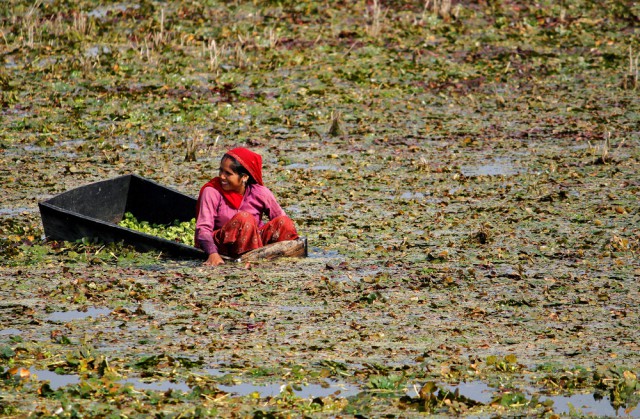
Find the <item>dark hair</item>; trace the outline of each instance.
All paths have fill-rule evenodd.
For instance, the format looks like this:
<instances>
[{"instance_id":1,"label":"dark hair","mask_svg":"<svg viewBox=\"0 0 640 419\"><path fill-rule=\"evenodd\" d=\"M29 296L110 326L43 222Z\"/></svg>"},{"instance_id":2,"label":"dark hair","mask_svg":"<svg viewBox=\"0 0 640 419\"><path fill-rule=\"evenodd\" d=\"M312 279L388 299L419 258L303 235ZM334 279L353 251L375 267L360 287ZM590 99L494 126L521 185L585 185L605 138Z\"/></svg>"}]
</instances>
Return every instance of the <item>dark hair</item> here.
<instances>
[{"instance_id":1,"label":"dark hair","mask_svg":"<svg viewBox=\"0 0 640 419\"><path fill-rule=\"evenodd\" d=\"M250 185L253 184L257 184L256 180L253 177L247 170L244 166L243 166L232 156L228 154L224 154L221 160L221 162L226 159L229 159L231 162L231 170L235 173L241 176L247 175L250 179L246 183Z\"/></svg>"}]
</instances>

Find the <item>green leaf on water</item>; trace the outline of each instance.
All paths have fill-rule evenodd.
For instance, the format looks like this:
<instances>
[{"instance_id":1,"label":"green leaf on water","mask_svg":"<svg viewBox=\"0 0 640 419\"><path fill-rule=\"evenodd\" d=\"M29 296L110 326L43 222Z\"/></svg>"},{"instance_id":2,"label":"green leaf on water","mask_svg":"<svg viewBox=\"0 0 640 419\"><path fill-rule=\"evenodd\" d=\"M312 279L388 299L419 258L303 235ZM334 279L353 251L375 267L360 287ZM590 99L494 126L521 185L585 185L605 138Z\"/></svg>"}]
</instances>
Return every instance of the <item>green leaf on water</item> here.
<instances>
[{"instance_id":1,"label":"green leaf on water","mask_svg":"<svg viewBox=\"0 0 640 419\"><path fill-rule=\"evenodd\" d=\"M0 347L0 357L1 359L5 359L7 360L15 356L15 352L11 347L4 345Z\"/></svg>"}]
</instances>

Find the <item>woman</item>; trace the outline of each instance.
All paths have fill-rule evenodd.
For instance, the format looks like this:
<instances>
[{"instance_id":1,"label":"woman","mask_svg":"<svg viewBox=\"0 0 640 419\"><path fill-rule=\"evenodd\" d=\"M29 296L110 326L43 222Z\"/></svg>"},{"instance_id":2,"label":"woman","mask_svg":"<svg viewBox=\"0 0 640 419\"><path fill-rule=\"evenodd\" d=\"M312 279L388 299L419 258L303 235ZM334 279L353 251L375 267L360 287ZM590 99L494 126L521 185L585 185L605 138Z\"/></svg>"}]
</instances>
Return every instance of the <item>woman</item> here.
<instances>
[{"instance_id":1,"label":"woman","mask_svg":"<svg viewBox=\"0 0 640 419\"><path fill-rule=\"evenodd\" d=\"M222 157L218 176L208 182L201 188L197 202L195 244L209 255L204 265L216 266L224 263L221 254L236 258L244 253L270 243L287 240L295 240L298 236L291 218L287 217L270 190L263 185L262 174L262 159L260 155L245 148L236 148L229 151ZM262 219L264 214L270 220L265 224Z\"/></svg>"}]
</instances>

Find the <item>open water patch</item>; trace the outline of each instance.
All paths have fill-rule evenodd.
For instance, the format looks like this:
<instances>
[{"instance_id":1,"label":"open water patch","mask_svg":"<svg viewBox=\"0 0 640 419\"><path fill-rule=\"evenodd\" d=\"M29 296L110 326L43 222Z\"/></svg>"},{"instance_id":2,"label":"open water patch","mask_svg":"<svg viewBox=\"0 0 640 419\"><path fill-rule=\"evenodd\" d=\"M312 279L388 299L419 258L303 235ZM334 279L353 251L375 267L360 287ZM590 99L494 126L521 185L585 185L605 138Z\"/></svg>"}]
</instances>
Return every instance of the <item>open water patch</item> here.
<instances>
[{"instance_id":1,"label":"open water patch","mask_svg":"<svg viewBox=\"0 0 640 419\"><path fill-rule=\"evenodd\" d=\"M474 381L470 382L463 382L455 386L444 385L443 388L453 393L457 390L460 395L478 402L480 403L487 404L491 402L494 398L493 393L495 389L480 381Z\"/></svg>"},{"instance_id":2,"label":"open water patch","mask_svg":"<svg viewBox=\"0 0 640 419\"><path fill-rule=\"evenodd\" d=\"M497 159L490 163L479 165L471 165L463 166L459 169L463 175L468 177L475 176L507 176L519 174L521 170L515 167L509 159Z\"/></svg>"},{"instance_id":3,"label":"open water patch","mask_svg":"<svg viewBox=\"0 0 640 419\"><path fill-rule=\"evenodd\" d=\"M77 311L55 312L51 313L45 320L51 322L68 322L76 320L84 319L89 317L96 318L100 316L105 316L110 314L112 310L108 308L99 308L93 307L88 309L85 311Z\"/></svg>"},{"instance_id":4,"label":"open water patch","mask_svg":"<svg viewBox=\"0 0 640 419\"><path fill-rule=\"evenodd\" d=\"M280 312L308 312L313 310L316 308L309 306L299 306L283 305L281 306L277 306L277 310Z\"/></svg>"},{"instance_id":5,"label":"open water patch","mask_svg":"<svg viewBox=\"0 0 640 419\"><path fill-rule=\"evenodd\" d=\"M333 250L324 250L316 247L312 247L311 249L310 247L307 258L337 258L342 256L337 251Z\"/></svg>"},{"instance_id":6,"label":"open water patch","mask_svg":"<svg viewBox=\"0 0 640 419\"><path fill-rule=\"evenodd\" d=\"M274 397L286 391L288 386L296 396L303 398L309 398L333 396L338 397L350 397L359 394L362 390L358 387L354 385L332 381L327 381L322 384L289 384L281 382L273 383L262 385L247 383L243 383L232 385L218 385L218 389L238 396L245 396L257 393L262 397Z\"/></svg>"},{"instance_id":7,"label":"open water patch","mask_svg":"<svg viewBox=\"0 0 640 419\"><path fill-rule=\"evenodd\" d=\"M337 171L340 169L334 165L311 165L304 163L293 163L283 167L286 169L290 170L297 169L307 169L315 171Z\"/></svg>"},{"instance_id":8,"label":"open water patch","mask_svg":"<svg viewBox=\"0 0 640 419\"><path fill-rule=\"evenodd\" d=\"M18 330L19 329L8 328L6 329L0 329L0 336L7 335L18 335L22 334L22 331Z\"/></svg>"},{"instance_id":9,"label":"open water patch","mask_svg":"<svg viewBox=\"0 0 640 419\"><path fill-rule=\"evenodd\" d=\"M541 397L539 401L551 400L554 402L553 407L554 412L558 414L582 415L589 416L603 416L610 417L623 415L622 408L615 410L611 404L609 398L596 399L593 394L577 394L569 396L557 396ZM624 414L633 417L640 417L640 409L637 405L632 411Z\"/></svg>"},{"instance_id":10,"label":"open water patch","mask_svg":"<svg viewBox=\"0 0 640 419\"><path fill-rule=\"evenodd\" d=\"M62 387L69 385L74 385L80 383L81 380L79 376L74 374L68 375L59 374L52 371L32 368L28 370L30 371L32 379L37 379L37 381L47 381L52 390L56 390Z\"/></svg>"},{"instance_id":11,"label":"open water patch","mask_svg":"<svg viewBox=\"0 0 640 419\"><path fill-rule=\"evenodd\" d=\"M170 390L175 391L181 391L186 393L191 391L191 387L183 381L176 382L166 381L162 381L146 382L139 379L132 379L134 378L118 381L119 384L126 385L131 385L137 390L146 391L144 390L159 391L166 391Z\"/></svg>"},{"instance_id":12,"label":"open water patch","mask_svg":"<svg viewBox=\"0 0 640 419\"><path fill-rule=\"evenodd\" d=\"M423 200L426 196L422 193L418 192L414 192L408 191L409 192L404 192L401 196L400 194L400 199L409 200Z\"/></svg>"},{"instance_id":13,"label":"open water patch","mask_svg":"<svg viewBox=\"0 0 640 419\"><path fill-rule=\"evenodd\" d=\"M553 410L556 414L571 415L604 416L609 417L622 415L621 409L614 409L608 397L598 398L593 394L574 394L567 396L539 396L538 402L553 401ZM459 395L486 405L490 404L499 394L499 390L488 385L481 381L472 381L470 382L463 382L455 386L449 385L442 385L441 390L449 391L453 393L457 391ZM632 417L640 417L640 407L636 406L630 411L625 411L623 415L628 415ZM528 389L524 392L528 394L533 394L538 393L533 389Z\"/></svg>"}]
</instances>

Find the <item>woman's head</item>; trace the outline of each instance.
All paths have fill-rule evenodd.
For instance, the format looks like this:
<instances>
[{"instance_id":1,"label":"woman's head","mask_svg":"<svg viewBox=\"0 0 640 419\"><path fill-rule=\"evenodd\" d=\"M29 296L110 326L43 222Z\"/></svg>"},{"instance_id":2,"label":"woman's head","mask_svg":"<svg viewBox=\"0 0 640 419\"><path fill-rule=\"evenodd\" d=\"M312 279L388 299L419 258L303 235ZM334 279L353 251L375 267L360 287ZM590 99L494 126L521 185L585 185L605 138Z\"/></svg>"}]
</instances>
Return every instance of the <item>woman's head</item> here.
<instances>
[{"instance_id":1,"label":"woman's head","mask_svg":"<svg viewBox=\"0 0 640 419\"><path fill-rule=\"evenodd\" d=\"M220 171L222 176L224 169L227 169L239 176L240 181L246 184L253 184L257 183L251 174L243 165L238 162L238 160L231 155L227 153L223 155L221 160Z\"/></svg>"},{"instance_id":2,"label":"woman's head","mask_svg":"<svg viewBox=\"0 0 640 419\"><path fill-rule=\"evenodd\" d=\"M256 183L263 186L262 173L262 157L258 154L251 151L245 148L239 147L228 151L223 157L223 161L227 158L233 158L232 167L238 172L233 172L239 174L246 173L252 180L247 179L247 184Z\"/></svg>"}]
</instances>

